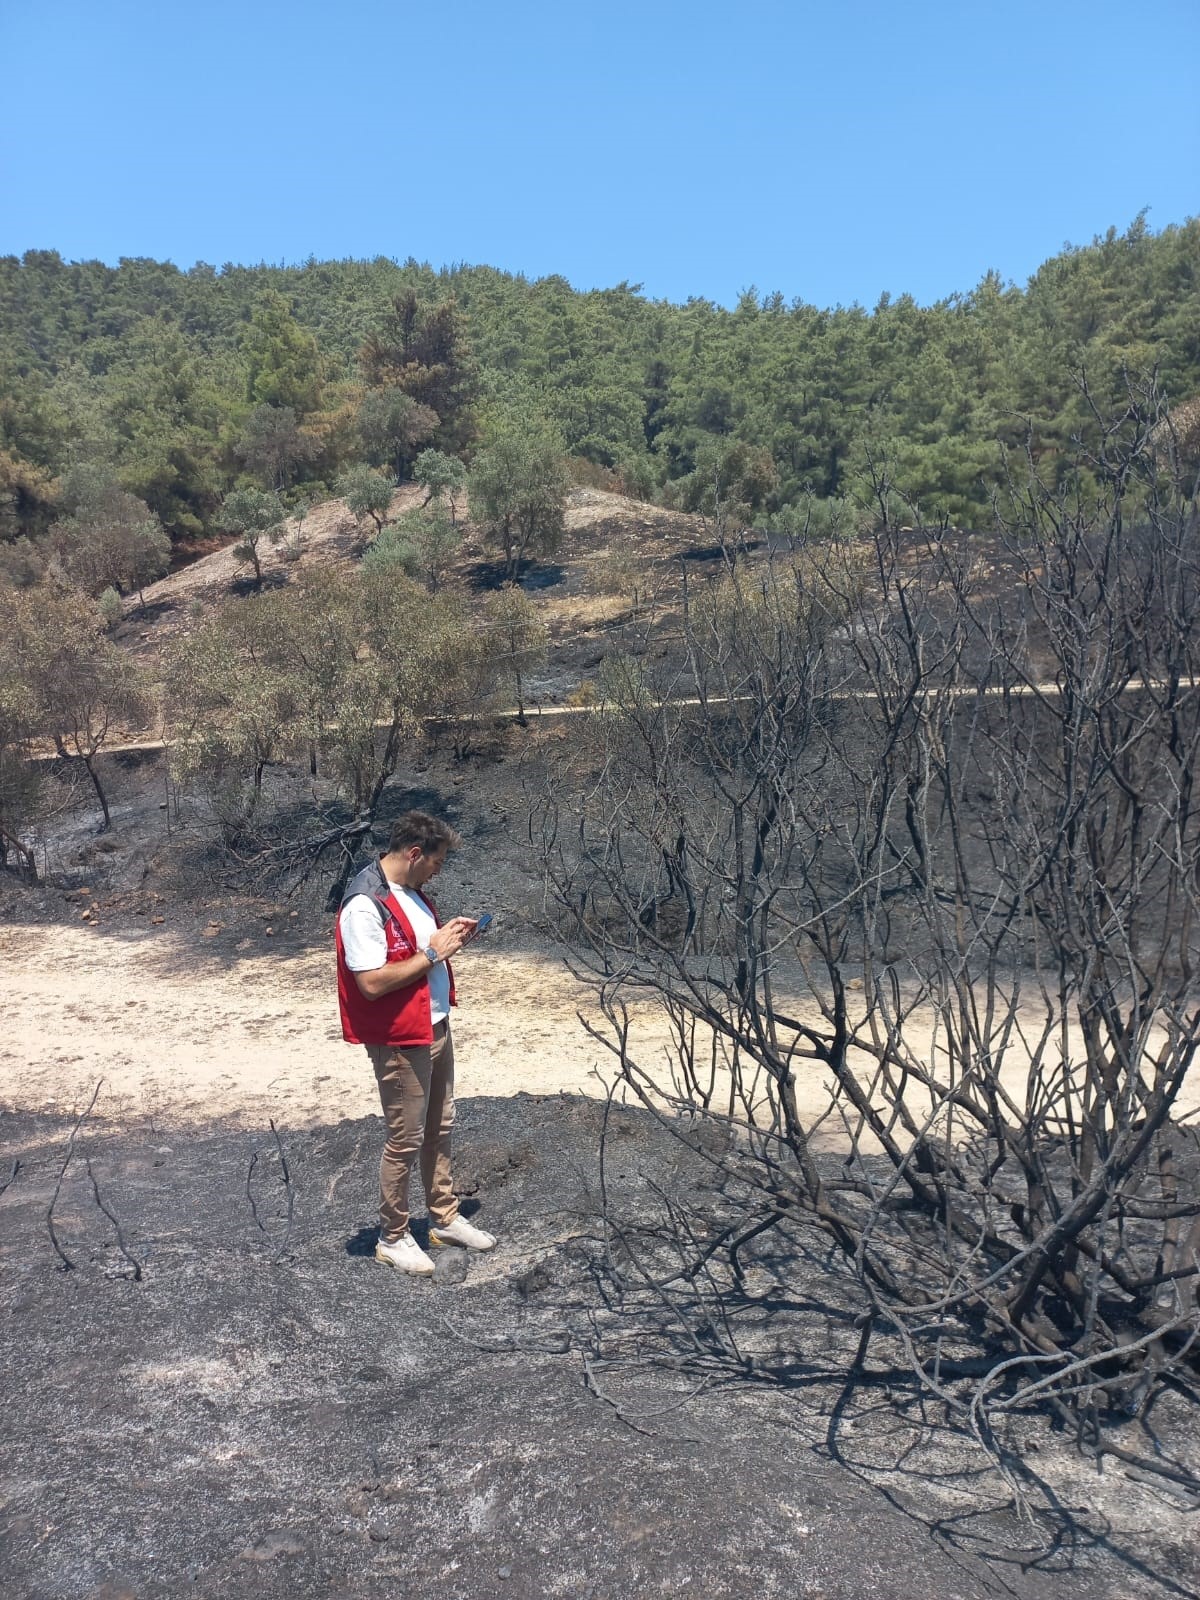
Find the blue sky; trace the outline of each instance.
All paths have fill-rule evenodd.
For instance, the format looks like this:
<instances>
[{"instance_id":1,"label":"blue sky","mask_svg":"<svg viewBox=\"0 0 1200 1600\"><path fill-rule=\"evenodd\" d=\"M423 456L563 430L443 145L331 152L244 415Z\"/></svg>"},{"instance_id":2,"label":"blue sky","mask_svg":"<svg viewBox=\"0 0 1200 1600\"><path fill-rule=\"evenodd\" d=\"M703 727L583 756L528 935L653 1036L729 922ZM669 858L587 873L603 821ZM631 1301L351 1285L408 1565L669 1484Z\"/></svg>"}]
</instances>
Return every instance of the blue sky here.
<instances>
[{"instance_id":1,"label":"blue sky","mask_svg":"<svg viewBox=\"0 0 1200 1600\"><path fill-rule=\"evenodd\" d=\"M636 281L655 297L733 302L746 287L829 306L909 291L924 303L974 286L989 268L1020 284L1066 241L1079 244L1147 209L1154 230L1200 212L1200 99L1193 84L1200 32L1197 0L1162 0L1143 14L1111 0L1011 0L1001 5L745 0L739 7L663 0L608 0L602 5L351 0L319 6L308 0L110 0L0 0L0 47L7 65L0 109L0 254L52 247L69 259L150 256L181 264L386 256L488 264L536 277L559 272L580 289Z\"/></svg>"}]
</instances>

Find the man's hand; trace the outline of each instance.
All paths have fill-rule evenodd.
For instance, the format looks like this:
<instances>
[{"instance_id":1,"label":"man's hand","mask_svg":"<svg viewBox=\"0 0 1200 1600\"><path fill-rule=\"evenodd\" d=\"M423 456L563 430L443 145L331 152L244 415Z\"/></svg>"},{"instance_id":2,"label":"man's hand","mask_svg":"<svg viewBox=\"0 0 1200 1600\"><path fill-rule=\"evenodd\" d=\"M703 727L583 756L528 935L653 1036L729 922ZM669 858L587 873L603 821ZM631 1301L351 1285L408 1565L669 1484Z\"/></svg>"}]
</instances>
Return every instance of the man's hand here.
<instances>
[{"instance_id":1,"label":"man's hand","mask_svg":"<svg viewBox=\"0 0 1200 1600\"><path fill-rule=\"evenodd\" d=\"M422 950L404 961L386 964L376 969L355 972L354 977L360 991L367 999L376 999L425 977L431 969L428 959ZM437 929L428 942L442 960L457 954L475 931L476 918L456 917Z\"/></svg>"},{"instance_id":2,"label":"man's hand","mask_svg":"<svg viewBox=\"0 0 1200 1600\"><path fill-rule=\"evenodd\" d=\"M453 956L459 952L475 931L477 919L461 917L453 918L434 932L429 941L431 946L443 960Z\"/></svg>"}]
</instances>

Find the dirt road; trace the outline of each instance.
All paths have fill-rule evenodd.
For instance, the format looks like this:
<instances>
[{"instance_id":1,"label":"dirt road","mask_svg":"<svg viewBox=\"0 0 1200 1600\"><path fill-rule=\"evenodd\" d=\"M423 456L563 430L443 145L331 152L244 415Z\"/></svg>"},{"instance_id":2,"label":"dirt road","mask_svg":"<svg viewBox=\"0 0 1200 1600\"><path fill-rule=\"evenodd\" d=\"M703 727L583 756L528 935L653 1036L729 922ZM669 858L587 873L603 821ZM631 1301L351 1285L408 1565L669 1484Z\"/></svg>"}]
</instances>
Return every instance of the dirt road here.
<instances>
[{"instance_id":1,"label":"dirt road","mask_svg":"<svg viewBox=\"0 0 1200 1600\"><path fill-rule=\"evenodd\" d=\"M378 1111L376 1089L362 1051L341 1041L330 951L322 947L276 953L264 932L238 941L247 948L206 956L205 928L180 930L165 925L112 933L101 928L32 926L0 928L4 1024L0 1042L0 1107L62 1112L85 1105L98 1078L105 1082L96 1110L110 1117L210 1123L215 1118L299 1127ZM458 974L463 1000L455 1019L460 1097L582 1090L604 1054L579 1026L575 1011L587 995L552 958L481 949L460 958Z\"/></svg>"}]
</instances>

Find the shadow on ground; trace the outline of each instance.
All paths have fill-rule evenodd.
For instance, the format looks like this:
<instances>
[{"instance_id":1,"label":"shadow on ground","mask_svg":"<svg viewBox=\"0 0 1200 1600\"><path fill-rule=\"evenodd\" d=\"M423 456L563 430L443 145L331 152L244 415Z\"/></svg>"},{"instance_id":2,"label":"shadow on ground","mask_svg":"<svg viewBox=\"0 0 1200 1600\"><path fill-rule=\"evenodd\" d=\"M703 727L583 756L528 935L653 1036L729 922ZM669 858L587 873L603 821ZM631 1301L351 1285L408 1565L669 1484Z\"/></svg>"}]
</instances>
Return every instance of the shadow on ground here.
<instances>
[{"instance_id":1,"label":"shadow on ground","mask_svg":"<svg viewBox=\"0 0 1200 1600\"><path fill-rule=\"evenodd\" d=\"M1121 1549L1095 1516L1073 1511L1059 1533L1020 1525L973 1462L947 1454L945 1470L975 1500L953 1514L931 1475L884 1494L856 1469L823 1453L829 1413L735 1387L679 1405L679 1386L653 1370L629 1372L620 1416L585 1384L585 1363L607 1326L593 1188L599 1106L577 1097L469 1100L460 1108L460 1188L502 1246L488 1257L441 1252L433 1280L408 1280L373 1261L376 1119L291 1134L214 1127L203 1134L94 1122L81 1127L52 1214L66 1269L45 1220L68 1147L70 1124L17 1114L0 1119L0 1335L5 1407L0 1476L0 1593L26 1600L199 1596L493 1597L619 1600L662 1593L735 1600L806 1596L819 1600L954 1600L1195 1594L1196 1558L1180 1545ZM664 1183L688 1181L671 1146L645 1119L627 1113L609 1177L633 1194L649 1173Z\"/></svg>"}]
</instances>

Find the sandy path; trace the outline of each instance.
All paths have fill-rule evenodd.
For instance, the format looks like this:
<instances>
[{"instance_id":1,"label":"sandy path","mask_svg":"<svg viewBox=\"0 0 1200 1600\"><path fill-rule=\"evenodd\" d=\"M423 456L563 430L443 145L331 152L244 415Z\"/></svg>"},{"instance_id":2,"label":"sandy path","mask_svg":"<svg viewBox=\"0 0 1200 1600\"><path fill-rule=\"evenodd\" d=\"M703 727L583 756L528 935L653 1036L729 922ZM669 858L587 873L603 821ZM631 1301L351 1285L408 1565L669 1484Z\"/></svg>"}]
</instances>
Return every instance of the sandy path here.
<instances>
[{"instance_id":1,"label":"sandy path","mask_svg":"<svg viewBox=\"0 0 1200 1600\"><path fill-rule=\"evenodd\" d=\"M157 1126L214 1120L298 1127L378 1112L375 1083L363 1051L341 1041L331 951L319 946L291 954L248 937L223 955L207 953L203 940L156 926L114 932L96 927L0 928L0 1107L70 1113L85 1106L98 1079L104 1080L97 1113L123 1120L151 1118ZM458 1098L568 1092L599 1094L612 1073L613 1057L580 1026L577 1011L596 1016L594 998L555 958L490 946L464 952L455 965L461 1002L455 1017ZM662 1060L666 1023L652 1005L637 1009L634 1036L641 1064ZM797 1092L802 1108L815 1116L827 1106L827 1072L818 1067L800 1071ZM933 1059L939 1042L930 1017L912 1016L904 1028L908 1046L923 1060ZM1014 1049L1003 1076L1015 1097L1022 1096L1026 1060ZM1200 1074L1194 1074L1180 1098L1179 1112L1194 1112L1200 1103ZM817 1142L843 1146L843 1126L835 1118L822 1125ZM812 1005L792 996L788 1008L812 1015Z\"/></svg>"},{"instance_id":2,"label":"sandy path","mask_svg":"<svg viewBox=\"0 0 1200 1600\"><path fill-rule=\"evenodd\" d=\"M269 1116L290 1127L378 1111L374 1082L363 1052L340 1039L331 951L210 961L163 930L151 928L116 935L84 927L0 929L0 1107L67 1112L85 1105L98 1078L105 1079L97 1110L109 1116L189 1123L219 1117L259 1123ZM587 995L553 960L492 949L464 955L456 965L462 1002L455 1018L459 1097L598 1089L588 1076L605 1053L583 1032L574 1013Z\"/></svg>"}]
</instances>

